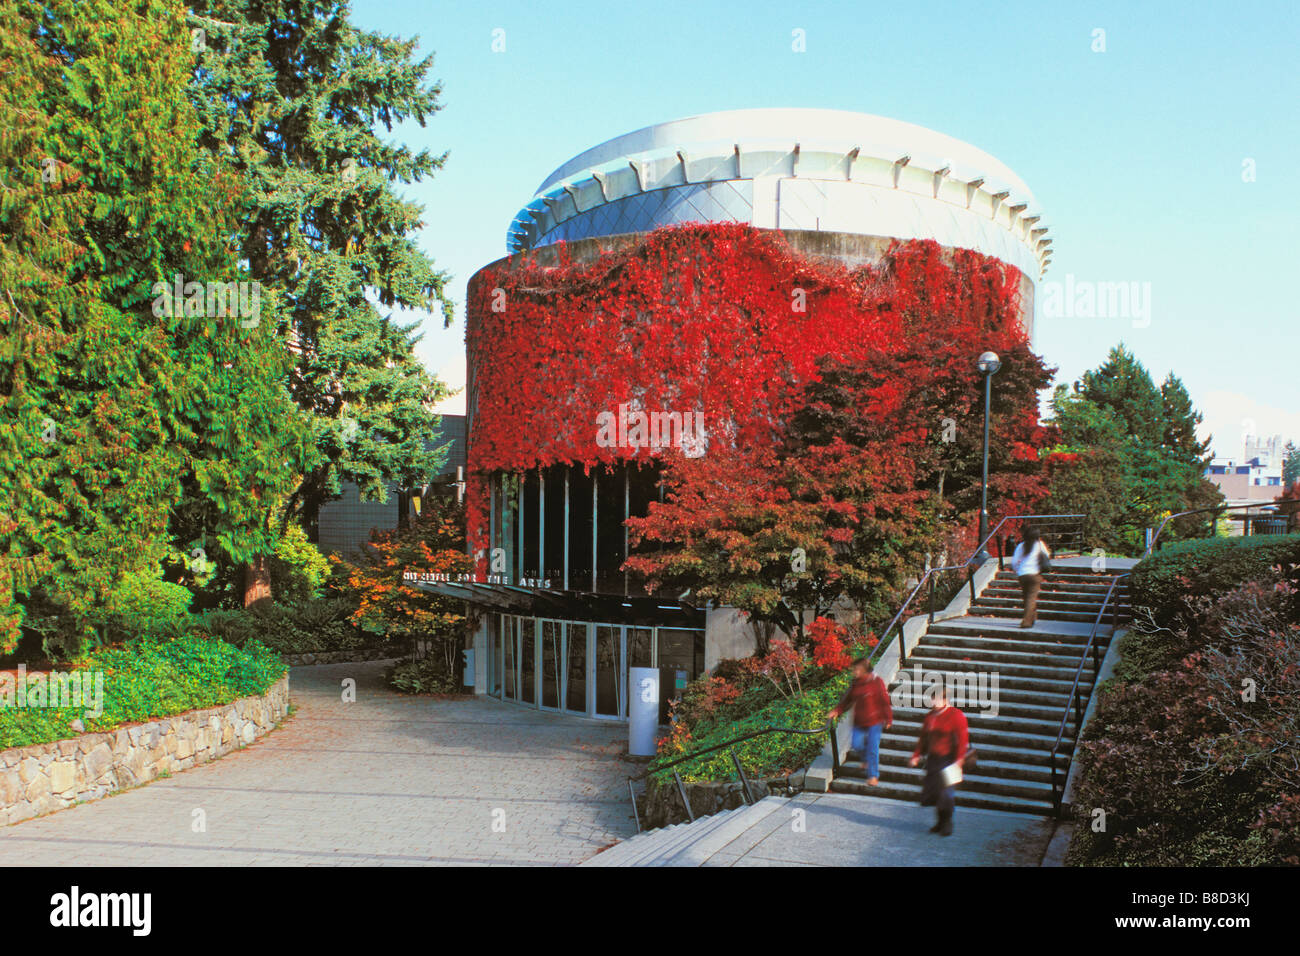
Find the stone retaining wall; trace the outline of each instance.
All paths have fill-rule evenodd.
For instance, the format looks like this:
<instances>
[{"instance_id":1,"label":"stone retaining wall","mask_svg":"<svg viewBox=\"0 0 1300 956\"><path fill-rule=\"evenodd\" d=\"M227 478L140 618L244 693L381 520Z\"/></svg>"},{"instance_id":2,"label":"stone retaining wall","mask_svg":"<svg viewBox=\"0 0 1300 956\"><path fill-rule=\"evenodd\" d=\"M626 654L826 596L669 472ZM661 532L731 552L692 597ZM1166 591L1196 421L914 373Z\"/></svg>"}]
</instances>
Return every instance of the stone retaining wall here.
<instances>
[{"instance_id":1,"label":"stone retaining wall","mask_svg":"<svg viewBox=\"0 0 1300 956\"><path fill-rule=\"evenodd\" d=\"M640 803L642 829L657 828L688 821L675 781L670 778L667 783L651 783ZM738 781L685 783L686 794L696 818L739 807L745 803L743 785ZM769 795L785 795L803 788L803 772L785 776L749 779L755 802Z\"/></svg>"},{"instance_id":2,"label":"stone retaining wall","mask_svg":"<svg viewBox=\"0 0 1300 956\"><path fill-rule=\"evenodd\" d=\"M409 654L409 650L387 646L348 650L309 652L294 654L284 653L280 655L283 662L290 666L304 666L343 663L363 662L377 660L395 659Z\"/></svg>"},{"instance_id":3,"label":"stone retaining wall","mask_svg":"<svg viewBox=\"0 0 1300 956\"><path fill-rule=\"evenodd\" d=\"M88 802L216 758L253 741L273 729L288 712L288 674L275 683L266 694L101 733L91 733L54 742L0 751L0 824L10 824L82 802Z\"/></svg>"}]
</instances>

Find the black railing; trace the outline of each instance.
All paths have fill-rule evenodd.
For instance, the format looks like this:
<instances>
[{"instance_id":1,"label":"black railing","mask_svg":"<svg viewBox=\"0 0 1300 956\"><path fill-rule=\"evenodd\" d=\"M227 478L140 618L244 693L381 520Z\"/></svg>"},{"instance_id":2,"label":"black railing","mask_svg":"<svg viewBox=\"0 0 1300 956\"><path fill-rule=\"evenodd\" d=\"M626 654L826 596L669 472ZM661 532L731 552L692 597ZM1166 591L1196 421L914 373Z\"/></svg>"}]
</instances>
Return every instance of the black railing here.
<instances>
[{"instance_id":1,"label":"black railing","mask_svg":"<svg viewBox=\"0 0 1300 956\"><path fill-rule=\"evenodd\" d=\"M1291 526L1293 516L1279 510L1271 513L1261 510L1271 506L1267 504L1246 504L1234 506L1216 506L1190 510L1168 515L1163 519L1143 553L1144 558L1156 550L1161 536L1169 522L1179 518L1200 514L1211 514L1209 538L1214 538L1217 533L1218 518L1223 512L1246 510L1253 510L1259 513L1259 517L1270 517L1287 522L1287 528Z\"/></svg>"},{"instance_id":2,"label":"black railing","mask_svg":"<svg viewBox=\"0 0 1300 956\"><path fill-rule=\"evenodd\" d=\"M643 780L689 761L724 749L728 751L742 788L743 799L747 806L756 802L751 784L738 758L731 748L748 740L775 733L802 735L814 735L827 734L831 741L833 770L838 770L839 764L838 742L835 731L835 722L828 720L823 727L808 729L772 727L749 732L718 744L679 757L627 778L627 785L632 805L638 834L642 830L634 786L635 781ZM679 772L674 769L673 777L689 821L694 822L695 817Z\"/></svg>"},{"instance_id":3,"label":"black railing","mask_svg":"<svg viewBox=\"0 0 1300 956\"><path fill-rule=\"evenodd\" d=\"M1081 679L1084 666L1091 655L1093 667L1093 688L1100 671L1100 656L1096 636L1107 609L1111 606L1111 622L1109 639L1112 639L1118 624L1118 605L1110 606L1116 588L1121 581L1129 577L1127 572L1113 578L1095 620L1077 666L1067 702L1050 755L1051 782L1054 808L1059 812L1064 790L1064 778L1058 789L1057 756L1063 742L1066 728L1072 710L1075 718L1075 742L1076 748L1082 730L1084 701L1082 696Z\"/></svg>"},{"instance_id":4,"label":"black railing","mask_svg":"<svg viewBox=\"0 0 1300 956\"><path fill-rule=\"evenodd\" d=\"M900 608L881 633L879 641L871 656L884 649L890 632L901 619L916 597L928 585L928 623L934 623L935 605L935 581L939 574L952 571L966 571L966 580L963 585L969 588L972 604L976 599L973 577L980 564L979 558L981 554L987 554L987 546L994 541L998 541L999 569L1003 567L1003 537L998 534L1009 521L1031 521L1040 526L1050 526L1051 522L1068 520L1079 525L1078 536L1082 542L1082 520L1088 516L1080 514L1059 515L1016 515L1004 516L987 536L979 542L969 557L961 564L927 569ZM905 640L900 639L899 656L900 664L906 660L907 650Z\"/></svg>"}]
</instances>

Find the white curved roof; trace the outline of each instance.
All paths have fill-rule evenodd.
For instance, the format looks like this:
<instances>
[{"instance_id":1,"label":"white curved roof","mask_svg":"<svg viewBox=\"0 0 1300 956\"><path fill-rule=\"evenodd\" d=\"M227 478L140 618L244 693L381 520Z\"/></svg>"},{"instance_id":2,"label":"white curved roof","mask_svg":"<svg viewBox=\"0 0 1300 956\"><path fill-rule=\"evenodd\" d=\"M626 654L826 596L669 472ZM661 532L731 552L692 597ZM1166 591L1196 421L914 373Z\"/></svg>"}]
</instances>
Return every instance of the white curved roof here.
<instances>
[{"instance_id":1,"label":"white curved roof","mask_svg":"<svg viewBox=\"0 0 1300 956\"><path fill-rule=\"evenodd\" d=\"M764 228L804 228L902 238L932 238L944 245L971 248L1010 262L1031 277L1042 272L1050 259L1050 240L1031 190L1013 171L990 154L945 134L890 118L839 110L776 108L718 112L662 123L619 136L582 152L553 171L512 223L506 244L512 253L564 237L605 234L617 224L625 231L636 218L621 214L630 199L663 190L676 210L666 221L727 219L745 221ZM740 198L727 192L725 214L713 199L705 204L688 198L729 183Z\"/></svg>"}]
</instances>

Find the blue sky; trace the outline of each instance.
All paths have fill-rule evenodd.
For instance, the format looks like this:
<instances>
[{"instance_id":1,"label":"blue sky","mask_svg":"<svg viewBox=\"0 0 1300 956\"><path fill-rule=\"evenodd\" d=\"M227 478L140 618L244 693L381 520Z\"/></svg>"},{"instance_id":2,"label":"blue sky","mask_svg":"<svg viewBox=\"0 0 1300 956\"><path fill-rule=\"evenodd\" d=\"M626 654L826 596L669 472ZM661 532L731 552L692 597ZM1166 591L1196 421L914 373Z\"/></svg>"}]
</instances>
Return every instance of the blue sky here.
<instances>
[{"instance_id":1,"label":"blue sky","mask_svg":"<svg viewBox=\"0 0 1300 956\"><path fill-rule=\"evenodd\" d=\"M353 20L362 27L419 39L421 52L433 52L445 106L424 128L409 123L395 133L414 146L450 152L444 172L404 191L426 208L421 244L451 279L458 317L450 330L429 314L419 352L428 367L454 386L464 382L463 309L465 283L475 270L504 254L505 228L549 172L582 149L645 125L714 110L770 106L839 108L894 117L953 135L997 156L1030 184L1052 229L1054 257L1045 280L1150 283L1150 321L1037 317L1034 346L1067 382L1100 363L1111 346L1124 340L1159 380L1171 369L1185 381L1221 454L1239 456L1242 431L1300 440L1300 306L1295 293L1300 171L1300 3L873 3L678 2L553 4L354 0ZM791 50L794 29L805 31L806 53ZM496 29L504 30L505 52L491 50ZM1105 52L1094 52L1098 29L1104 30Z\"/></svg>"}]
</instances>

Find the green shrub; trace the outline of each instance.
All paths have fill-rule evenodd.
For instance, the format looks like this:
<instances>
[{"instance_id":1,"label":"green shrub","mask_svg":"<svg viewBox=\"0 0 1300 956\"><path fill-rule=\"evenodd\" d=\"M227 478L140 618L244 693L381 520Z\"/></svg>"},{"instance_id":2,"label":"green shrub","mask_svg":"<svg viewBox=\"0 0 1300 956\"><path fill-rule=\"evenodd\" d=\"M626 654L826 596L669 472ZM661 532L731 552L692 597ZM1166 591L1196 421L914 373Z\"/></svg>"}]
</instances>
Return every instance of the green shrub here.
<instances>
[{"instance_id":1,"label":"green shrub","mask_svg":"<svg viewBox=\"0 0 1300 956\"><path fill-rule=\"evenodd\" d=\"M1213 610L1219 596L1233 591L1246 582L1266 583L1287 580L1300 587L1300 535L1194 540L1173 545L1138 563L1131 576L1136 625L1122 640L1116 676L1125 680L1138 680L1153 672L1175 666L1184 656L1207 645L1208 635L1215 632L1218 619ZM1293 607L1293 613L1300 618L1300 606Z\"/></svg>"},{"instance_id":2,"label":"green shrub","mask_svg":"<svg viewBox=\"0 0 1300 956\"><path fill-rule=\"evenodd\" d=\"M651 769L691 752L700 751L751 731L772 727L815 729L825 726L827 712L837 703L852 679L848 671L833 671L810 664L800 672L801 692L786 698L770 680L760 677L746 661L723 661L711 676L695 681L684 691L682 703L675 708L673 726L650 765ZM768 776L792 773L812 762L826 744L826 735L768 734L672 767L688 782L735 780L736 774L729 753L734 752L748 775ZM718 694L718 680L740 689L740 695ZM657 784L671 779L668 771L653 776ZM853 647L852 656L863 652L862 647Z\"/></svg>"},{"instance_id":3,"label":"green shrub","mask_svg":"<svg viewBox=\"0 0 1300 956\"><path fill-rule=\"evenodd\" d=\"M102 714L88 716L86 707L6 706L0 709L0 749L43 743L78 735L71 722L81 720L85 732L104 732L124 724L167 717L194 709L210 707L264 692L287 671L275 652L253 640L240 649L222 641L191 637L152 640L136 639L119 646L105 647L80 656L70 662L69 671L102 676ZM40 678L29 674L29 687Z\"/></svg>"},{"instance_id":4,"label":"green shrub","mask_svg":"<svg viewBox=\"0 0 1300 956\"><path fill-rule=\"evenodd\" d=\"M350 620L352 605L345 597L311 599L300 604L283 604L276 602L262 602L250 608L236 611L213 611L203 616L203 626L209 634L240 647L250 640L257 640L281 654L295 654L358 649L374 642L372 637L358 629Z\"/></svg>"},{"instance_id":5,"label":"green shrub","mask_svg":"<svg viewBox=\"0 0 1300 956\"><path fill-rule=\"evenodd\" d=\"M436 657L426 657L417 660L401 662L389 670L388 679L391 686L400 692L412 694L455 693L461 689L461 674L449 672L442 660Z\"/></svg>"},{"instance_id":6,"label":"green shrub","mask_svg":"<svg viewBox=\"0 0 1300 956\"><path fill-rule=\"evenodd\" d=\"M280 537L274 554L268 561L273 597L278 603L287 604L307 603L321 596L323 587L331 577L331 566L329 561L309 539L302 527L291 523Z\"/></svg>"},{"instance_id":7,"label":"green shrub","mask_svg":"<svg viewBox=\"0 0 1300 956\"><path fill-rule=\"evenodd\" d=\"M1130 581L1134 605L1150 608L1158 625L1167 626L1185 605L1187 596L1229 590L1247 581L1262 579L1274 565L1300 564L1300 534L1190 540L1174 544L1155 553L1137 564L1131 573Z\"/></svg>"},{"instance_id":8,"label":"green shrub","mask_svg":"<svg viewBox=\"0 0 1300 956\"><path fill-rule=\"evenodd\" d=\"M157 639L174 637L186 632L193 621L189 609L193 594L184 586L163 581L155 574L147 572L124 574L109 597L102 623L108 643L139 638Z\"/></svg>"}]
</instances>

